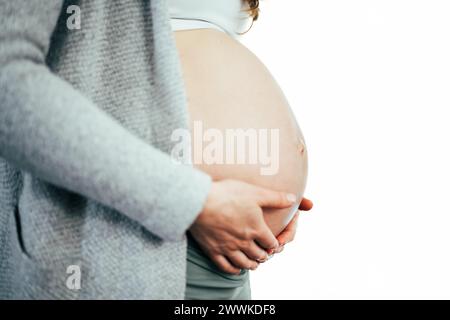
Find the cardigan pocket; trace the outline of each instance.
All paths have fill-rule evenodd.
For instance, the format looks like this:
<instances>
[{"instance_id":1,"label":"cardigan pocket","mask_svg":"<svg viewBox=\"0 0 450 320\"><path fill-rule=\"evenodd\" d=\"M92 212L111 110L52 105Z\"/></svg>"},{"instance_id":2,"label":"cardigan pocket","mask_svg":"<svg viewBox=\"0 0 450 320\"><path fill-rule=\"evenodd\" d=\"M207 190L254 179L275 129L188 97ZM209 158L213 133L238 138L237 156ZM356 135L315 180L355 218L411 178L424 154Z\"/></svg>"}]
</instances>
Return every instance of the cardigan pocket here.
<instances>
[{"instance_id":1,"label":"cardigan pocket","mask_svg":"<svg viewBox=\"0 0 450 320\"><path fill-rule=\"evenodd\" d=\"M14 218L13 216L14 224L12 230L14 235L13 239L12 239L15 245L15 249L16 249L20 252L21 256L27 259L31 259L30 258L24 244L23 236L22 231L22 221L20 215L18 206L15 206L14 211Z\"/></svg>"},{"instance_id":2,"label":"cardigan pocket","mask_svg":"<svg viewBox=\"0 0 450 320\"><path fill-rule=\"evenodd\" d=\"M16 207L10 221L10 244L11 254L9 258L9 264L12 270L10 280L12 285L10 295L14 299L52 299L52 292L48 289L53 281L54 283L52 272L41 265L31 257L28 254L23 242L22 229L20 214L18 207Z\"/></svg>"}]
</instances>

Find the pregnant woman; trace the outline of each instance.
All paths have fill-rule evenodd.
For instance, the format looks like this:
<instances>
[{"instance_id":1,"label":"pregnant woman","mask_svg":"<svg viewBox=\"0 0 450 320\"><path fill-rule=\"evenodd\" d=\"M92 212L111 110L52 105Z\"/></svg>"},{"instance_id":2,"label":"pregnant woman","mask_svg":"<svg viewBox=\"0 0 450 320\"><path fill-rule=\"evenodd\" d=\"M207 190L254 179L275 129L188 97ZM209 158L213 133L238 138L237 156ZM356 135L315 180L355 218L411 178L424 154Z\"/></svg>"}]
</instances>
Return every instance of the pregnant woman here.
<instances>
[{"instance_id":1,"label":"pregnant woman","mask_svg":"<svg viewBox=\"0 0 450 320\"><path fill-rule=\"evenodd\" d=\"M191 123L192 161L195 166L211 175L214 180L236 179L275 190L292 193L302 200L307 174L307 152L302 134L282 92L268 71L255 55L235 39L247 30L258 15L258 1L228 0L169 0L169 7L172 25L181 62L186 89ZM189 240L186 299L250 299L249 273L246 269L234 275L220 271L202 250L202 242L191 235ZM299 202L290 208L264 211L265 220L274 234L278 235L291 220L297 210ZM206 149L212 145L215 152L208 153Z\"/></svg>"}]
</instances>

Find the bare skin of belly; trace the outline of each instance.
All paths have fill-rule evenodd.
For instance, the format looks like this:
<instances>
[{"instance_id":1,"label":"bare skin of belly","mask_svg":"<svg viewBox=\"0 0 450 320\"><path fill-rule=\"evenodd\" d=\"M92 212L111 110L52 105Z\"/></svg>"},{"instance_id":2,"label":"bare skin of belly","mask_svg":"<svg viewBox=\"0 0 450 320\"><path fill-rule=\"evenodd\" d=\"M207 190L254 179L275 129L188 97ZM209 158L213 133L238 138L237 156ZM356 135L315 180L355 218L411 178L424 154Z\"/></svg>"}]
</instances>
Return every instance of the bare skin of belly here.
<instances>
[{"instance_id":1,"label":"bare skin of belly","mask_svg":"<svg viewBox=\"0 0 450 320\"><path fill-rule=\"evenodd\" d=\"M180 57L187 95L191 127L191 135L193 152L192 157L194 165L211 176L214 180L235 179L279 191L292 193L297 196L298 204L289 209L277 210L264 208L264 218L275 235L279 234L290 221L303 196L307 175L307 152L302 133L281 90L269 72L256 56L240 43L220 31L210 29L175 31L175 38ZM219 149L225 150L220 154Z\"/></svg>"}]
</instances>

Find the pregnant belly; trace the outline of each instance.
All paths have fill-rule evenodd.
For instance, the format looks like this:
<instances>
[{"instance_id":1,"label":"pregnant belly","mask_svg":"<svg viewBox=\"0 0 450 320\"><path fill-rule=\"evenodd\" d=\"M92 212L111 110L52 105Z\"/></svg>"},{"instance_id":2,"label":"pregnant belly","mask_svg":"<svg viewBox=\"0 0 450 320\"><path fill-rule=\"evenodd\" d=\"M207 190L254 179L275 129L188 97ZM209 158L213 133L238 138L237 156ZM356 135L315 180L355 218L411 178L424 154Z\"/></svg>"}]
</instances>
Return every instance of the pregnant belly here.
<instances>
[{"instance_id":1,"label":"pregnant belly","mask_svg":"<svg viewBox=\"0 0 450 320\"><path fill-rule=\"evenodd\" d=\"M176 31L175 36L180 56L187 94L191 125L192 159L195 166L211 175L214 180L232 178L275 190L296 194L300 202L305 188L307 173L307 153L302 134L282 92L268 71L255 55L238 42L217 30ZM264 208L265 220L275 235L279 234L291 219L298 205L291 208L279 210Z\"/></svg>"}]
</instances>

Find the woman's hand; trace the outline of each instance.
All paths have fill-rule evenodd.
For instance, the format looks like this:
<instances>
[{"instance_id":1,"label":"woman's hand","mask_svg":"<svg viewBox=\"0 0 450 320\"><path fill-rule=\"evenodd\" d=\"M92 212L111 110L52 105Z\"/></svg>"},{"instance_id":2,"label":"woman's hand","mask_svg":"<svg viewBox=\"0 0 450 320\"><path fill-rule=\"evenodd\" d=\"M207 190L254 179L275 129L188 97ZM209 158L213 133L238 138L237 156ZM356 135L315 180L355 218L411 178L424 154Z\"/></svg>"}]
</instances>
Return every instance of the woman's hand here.
<instances>
[{"instance_id":1,"label":"woman's hand","mask_svg":"<svg viewBox=\"0 0 450 320\"><path fill-rule=\"evenodd\" d=\"M283 251L284 247L284 245L294 240L296 233L298 218L301 211L308 211L312 209L313 205L312 201L308 199L304 198L303 198L300 204L299 209L291 221L281 233L277 237L278 243L279 241L279 245L278 249L275 249L273 253L279 253Z\"/></svg>"},{"instance_id":2,"label":"woman's hand","mask_svg":"<svg viewBox=\"0 0 450 320\"><path fill-rule=\"evenodd\" d=\"M287 208L296 202L295 195L273 191L235 180L214 181L203 210L189 230L191 234L203 250L222 271L233 274L239 274L242 269L256 269L259 261L267 259L268 255L265 250L276 250L278 246L278 241L264 221L262 208Z\"/></svg>"}]
</instances>

